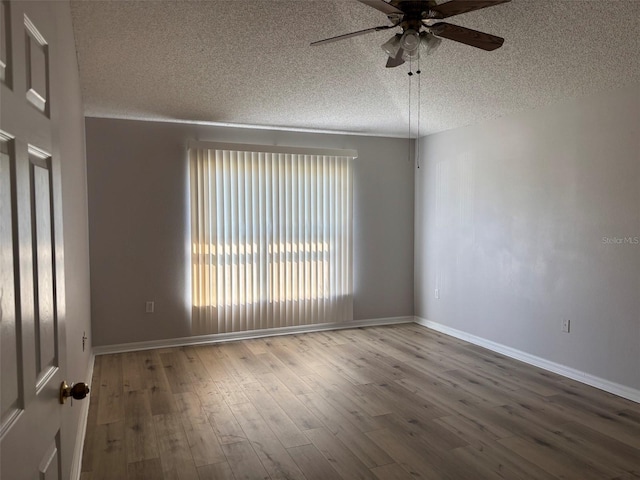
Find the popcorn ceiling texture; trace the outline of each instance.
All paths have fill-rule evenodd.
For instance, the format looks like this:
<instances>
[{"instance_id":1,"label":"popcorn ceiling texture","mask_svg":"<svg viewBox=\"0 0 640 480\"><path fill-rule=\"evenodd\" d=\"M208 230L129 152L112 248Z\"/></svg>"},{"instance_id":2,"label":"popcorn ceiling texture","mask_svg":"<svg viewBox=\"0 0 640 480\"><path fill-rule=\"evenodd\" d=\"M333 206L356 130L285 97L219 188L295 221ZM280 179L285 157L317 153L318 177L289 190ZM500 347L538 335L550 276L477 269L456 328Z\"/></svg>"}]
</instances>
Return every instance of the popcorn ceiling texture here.
<instances>
[{"instance_id":1,"label":"popcorn ceiling texture","mask_svg":"<svg viewBox=\"0 0 640 480\"><path fill-rule=\"evenodd\" d=\"M394 69L385 69L386 58L380 47L395 31L389 30L310 48L312 41L388 23L385 15L354 0L318 0L105 1L71 2L86 116L211 122L270 127L282 127L389 136L408 136L409 127L409 78L407 65ZM554 103L563 99L634 84L640 84L640 0L514 0L510 3L450 18L449 22L504 37L505 46L491 53L446 40L434 55L420 61L420 136ZM412 137L417 134L418 83L415 74L412 81L411 117Z\"/></svg>"}]
</instances>

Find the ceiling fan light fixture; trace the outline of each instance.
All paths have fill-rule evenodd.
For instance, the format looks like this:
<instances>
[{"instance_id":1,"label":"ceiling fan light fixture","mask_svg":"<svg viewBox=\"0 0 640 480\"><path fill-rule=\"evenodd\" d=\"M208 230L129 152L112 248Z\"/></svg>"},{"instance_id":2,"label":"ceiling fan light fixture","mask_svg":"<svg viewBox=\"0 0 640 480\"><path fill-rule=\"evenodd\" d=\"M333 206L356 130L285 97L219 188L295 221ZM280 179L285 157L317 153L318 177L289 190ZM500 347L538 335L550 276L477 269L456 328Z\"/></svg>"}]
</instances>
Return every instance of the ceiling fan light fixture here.
<instances>
[{"instance_id":1,"label":"ceiling fan light fixture","mask_svg":"<svg viewBox=\"0 0 640 480\"><path fill-rule=\"evenodd\" d=\"M382 50L390 57L394 57L396 56L401 45L400 45L402 34L396 34L381 46Z\"/></svg>"},{"instance_id":2,"label":"ceiling fan light fixture","mask_svg":"<svg viewBox=\"0 0 640 480\"><path fill-rule=\"evenodd\" d=\"M420 51L417 49L411 52L409 51L404 51L402 57L403 61L409 61L413 62L417 61L420 57Z\"/></svg>"},{"instance_id":3,"label":"ceiling fan light fixture","mask_svg":"<svg viewBox=\"0 0 640 480\"><path fill-rule=\"evenodd\" d=\"M420 44L420 37L417 31L412 29L407 29L403 34L400 43L401 47L406 51L412 52L417 51Z\"/></svg>"},{"instance_id":4,"label":"ceiling fan light fixture","mask_svg":"<svg viewBox=\"0 0 640 480\"><path fill-rule=\"evenodd\" d=\"M431 33L427 32L420 32L420 41L421 49L424 50L427 55L431 55L435 52L442 42L442 39L437 37Z\"/></svg>"}]
</instances>

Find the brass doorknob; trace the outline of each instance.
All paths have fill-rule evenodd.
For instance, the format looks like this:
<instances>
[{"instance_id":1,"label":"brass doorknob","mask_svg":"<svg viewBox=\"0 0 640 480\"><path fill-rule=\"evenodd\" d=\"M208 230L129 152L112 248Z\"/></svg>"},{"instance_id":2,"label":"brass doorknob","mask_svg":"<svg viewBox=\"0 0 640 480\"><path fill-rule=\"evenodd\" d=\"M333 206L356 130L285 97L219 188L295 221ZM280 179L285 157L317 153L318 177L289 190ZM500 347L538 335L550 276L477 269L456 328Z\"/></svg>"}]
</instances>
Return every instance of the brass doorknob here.
<instances>
[{"instance_id":1,"label":"brass doorknob","mask_svg":"<svg viewBox=\"0 0 640 480\"><path fill-rule=\"evenodd\" d=\"M63 381L60 388L60 403L63 404L65 403L67 398L71 397L74 399L79 400L85 398L89 394L90 390L88 386L83 382L79 382L74 384L70 387L65 381Z\"/></svg>"}]
</instances>

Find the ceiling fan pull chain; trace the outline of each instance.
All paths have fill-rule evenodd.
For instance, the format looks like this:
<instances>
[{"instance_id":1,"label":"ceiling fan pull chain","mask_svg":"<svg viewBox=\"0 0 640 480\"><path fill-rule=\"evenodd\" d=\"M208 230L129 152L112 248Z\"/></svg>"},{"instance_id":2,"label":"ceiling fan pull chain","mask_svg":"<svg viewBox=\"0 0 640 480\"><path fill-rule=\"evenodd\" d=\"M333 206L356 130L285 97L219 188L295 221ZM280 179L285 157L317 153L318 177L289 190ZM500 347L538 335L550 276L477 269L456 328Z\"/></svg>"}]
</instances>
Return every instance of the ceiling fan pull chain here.
<instances>
[{"instance_id":1,"label":"ceiling fan pull chain","mask_svg":"<svg viewBox=\"0 0 640 480\"><path fill-rule=\"evenodd\" d=\"M408 111L409 115L408 124L408 161L411 162L412 160L411 137L411 82L411 78L412 74L411 69L411 61L409 62L410 66L408 75L409 81L409 86L408 90L409 94L408 99Z\"/></svg>"},{"instance_id":2,"label":"ceiling fan pull chain","mask_svg":"<svg viewBox=\"0 0 640 480\"><path fill-rule=\"evenodd\" d=\"M416 149L416 160L417 168L420 169L419 142L420 128L421 106L421 78L420 59L418 59L418 68L416 72L418 76L418 103L417 122Z\"/></svg>"}]
</instances>

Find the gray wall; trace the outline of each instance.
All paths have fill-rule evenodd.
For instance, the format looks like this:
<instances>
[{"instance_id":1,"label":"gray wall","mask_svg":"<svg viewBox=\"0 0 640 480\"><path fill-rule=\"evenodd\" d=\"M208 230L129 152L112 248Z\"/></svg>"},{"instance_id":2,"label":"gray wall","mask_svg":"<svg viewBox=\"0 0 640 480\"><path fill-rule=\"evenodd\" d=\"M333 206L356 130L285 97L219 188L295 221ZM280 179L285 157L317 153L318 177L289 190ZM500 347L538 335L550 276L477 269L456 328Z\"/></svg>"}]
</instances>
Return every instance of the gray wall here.
<instances>
[{"instance_id":1,"label":"gray wall","mask_svg":"<svg viewBox=\"0 0 640 480\"><path fill-rule=\"evenodd\" d=\"M58 128L55 133L59 139L59 156L61 160L64 243L64 251L66 306L65 324L67 359L67 382L90 381L88 374L91 346L89 267L88 209L84 133L84 115L70 11L68 2L55 2L55 17L58 39L56 57L52 63L57 78L52 83L58 91L54 96L61 106L56 111ZM69 478L70 461L74 450L82 408L63 408L62 452L66 453L63 462L63 478ZM82 336L85 331L88 339L84 352L82 346Z\"/></svg>"},{"instance_id":2,"label":"gray wall","mask_svg":"<svg viewBox=\"0 0 640 480\"><path fill-rule=\"evenodd\" d=\"M440 133L421 139L422 167L416 172L416 258L415 309L418 316L632 388L640 389L640 85L566 102L541 110L490 121L484 124ZM561 333L561 318L571 319L571 334ZM437 287L441 298L434 298Z\"/></svg>"},{"instance_id":3,"label":"gray wall","mask_svg":"<svg viewBox=\"0 0 640 480\"><path fill-rule=\"evenodd\" d=\"M360 153L354 163L354 320L413 315L413 247L414 169L408 158L409 141L401 139L299 133L168 123L87 118L86 123L90 223L92 316L94 346L190 336L190 325L188 243L189 238L186 145L189 139L260 144L355 149ZM155 300L155 314L144 314L145 300Z\"/></svg>"}]
</instances>

